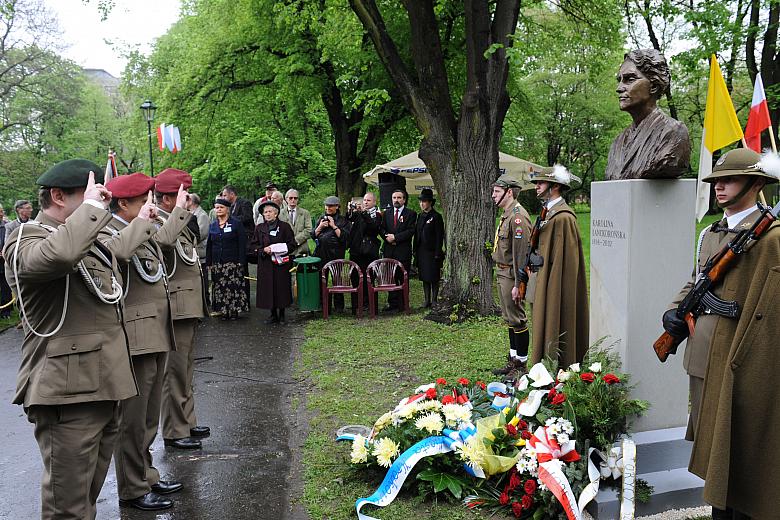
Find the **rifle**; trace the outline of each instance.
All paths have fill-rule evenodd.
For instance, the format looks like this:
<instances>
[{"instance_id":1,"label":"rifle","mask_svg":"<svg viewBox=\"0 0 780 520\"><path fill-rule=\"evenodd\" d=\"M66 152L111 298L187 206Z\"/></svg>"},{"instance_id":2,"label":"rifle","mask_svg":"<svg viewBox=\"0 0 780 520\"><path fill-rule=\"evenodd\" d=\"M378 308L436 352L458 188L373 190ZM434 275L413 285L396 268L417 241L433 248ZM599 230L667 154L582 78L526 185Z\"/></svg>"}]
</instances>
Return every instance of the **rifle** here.
<instances>
[{"instance_id":1,"label":"rifle","mask_svg":"<svg viewBox=\"0 0 780 520\"><path fill-rule=\"evenodd\" d=\"M545 204L536 220L530 236L528 250L523 265L518 268L518 272L525 272L529 278L531 273L539 270L543 264L543 260L541 256L536 253L538 246L541 224L546 218L548 209ZM518 290L518 302L522 302L525 297L527 289L527 281L521 281Z\"/></svg>"},{"instance_id":2,"label":"rifle","mask_svg":"<svg viewBox=\"0 0 780 520\"><path fill-rule=\"evenodd\" d=\"M676 314L679 319L684 319L688 325L689 335L693 337L696 319L703 313L710 311L715 314L727 316L734 318L738 316L739 310L737 302L726 302L714 296L710 291L713 286L722 281L736 259L741 255L746 253L750 245L761 237L777 219L780 212L780 202L774 208L762 207L762 215L753 225L750 229L740 231L737 235L706 263L704 268L697 277L693 287L678 306ZM677 338L665 331L656 341L653 346L656 354L661 362L665 362L669 355L675 353L677 348L686 337Z\"/></svg>"}]
</instances>

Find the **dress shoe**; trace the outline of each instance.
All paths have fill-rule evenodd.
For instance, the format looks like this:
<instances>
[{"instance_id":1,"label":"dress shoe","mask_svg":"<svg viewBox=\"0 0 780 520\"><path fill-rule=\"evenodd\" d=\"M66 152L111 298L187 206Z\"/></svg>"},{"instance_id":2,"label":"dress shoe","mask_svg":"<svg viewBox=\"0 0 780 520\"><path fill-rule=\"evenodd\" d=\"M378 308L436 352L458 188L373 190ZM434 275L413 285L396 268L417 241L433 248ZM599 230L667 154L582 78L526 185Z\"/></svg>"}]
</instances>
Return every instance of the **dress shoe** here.
<instances>
[{"instance_id":1,"label":"dress shoe","mask_svg":"<svg viewBox=\"0 0 780 520\"><path fill-rule=\"evenodd\" d=\"M188 437L178 439L164 439L164 445L168 447L172 447L180 449L198 449L202 448L202 444L200 440Z\"/></svg>"},{"instance_id":2,"label":"dress shoe","mask_svg":"<svg viewBox=\"0 0 780 520\"><path fill-rule=\"evenodd\" d=\"M275 316L270 316L264 320L264 323L268 325L275 324L279 323L279 318Z\"/></svg>"},{"instance_id":3,"label":"dress shoe","mask_svg":"<svg viewBox=\"0 0 780 520\"><path fill-rule=\"evenodd\" d=\"M175 481L167 481L161 480L155 484L151 486L151 491L159 495L164 495L174 493L179 491L183 488L183 484L179 482Z\"/></svg>"},{"instance_id":4,"label":"dress shoe","mask_svg":"<svg viewBox=\"0 0 780 520\"><path fill-rule=\"evenodd\" d=\"M210 428L207 426L194 426L190 430L191 437L205 437L210 435Z\"/></svg>"},{"instance_id":5,"label":"dress shoe","mask_svg":"<svg viewBox=\"0 0 780 520\"><path fill-rule=\"evenodd\" d=\"M154 492L150 492L134 499L127 500L119 499L119 505L125 507L131 507L142 510L149 511L153 511L167 509L173 506L173 501L162 497Z\"/></svg>"}]
</instances>

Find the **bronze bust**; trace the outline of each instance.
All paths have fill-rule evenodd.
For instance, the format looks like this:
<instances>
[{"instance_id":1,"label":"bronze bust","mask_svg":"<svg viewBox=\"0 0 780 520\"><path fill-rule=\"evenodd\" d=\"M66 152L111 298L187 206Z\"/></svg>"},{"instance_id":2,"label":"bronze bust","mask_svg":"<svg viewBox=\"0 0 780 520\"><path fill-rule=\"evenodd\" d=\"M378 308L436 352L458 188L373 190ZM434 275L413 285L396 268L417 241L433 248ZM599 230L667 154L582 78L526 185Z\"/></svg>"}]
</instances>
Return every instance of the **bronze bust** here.
<instances>
[{"instance_id":1,"label":"bronze bust","mask_svg":"<svg viewBox=\"0 0 780 520\"><path fill-rule=\"evenodd\" d=\"M642 49L632 51L626 55L617 77L618 82L617 91L621 110L628 112L633 120L633 124L618 135L611 145L605 175L606 180L675 178L689 170L691 149L688 131L684 124L665 115L657 106L657 101L666 91L670 82L669 67L663 55L654 49Z\"/></svg>"}]
</instances>

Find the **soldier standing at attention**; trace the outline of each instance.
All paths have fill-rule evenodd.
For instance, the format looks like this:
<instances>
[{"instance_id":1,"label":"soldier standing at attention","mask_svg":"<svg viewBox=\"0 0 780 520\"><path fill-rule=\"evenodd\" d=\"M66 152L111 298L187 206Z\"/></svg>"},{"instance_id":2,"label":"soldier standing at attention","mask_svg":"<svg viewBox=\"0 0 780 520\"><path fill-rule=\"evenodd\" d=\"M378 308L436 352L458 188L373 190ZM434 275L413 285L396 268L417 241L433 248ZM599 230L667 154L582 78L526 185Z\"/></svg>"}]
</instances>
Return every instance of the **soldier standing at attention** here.
<instances>
[{"instance_id":1,"label":"soldier standing at attention","mask_svg":"<svg viewBox=\"0 0 780 520\"><path fill-rule=\"evenodd\" d=\"M715 309L708 309L695 321L695 334L688 339L683 363L690 378L691 408L687 438L694 441L689 470L705 480L703 498L713 506L712 515L713 520L737 520L777 518L780 507L780 495L768 491L764 483L780 482L780 464L776 450L767 447L777 445L780 429L776 375L780 360L780 350L776 347L779 318L777 296L780 289L780 226L776 220L757 241L751 242L732 264L722 280L710 289L715 298L737 303L737 316L719 315ZM741 231L750 229L763 215L755 201L765 184L778 182L780 158L773 156L762 157L750 149L735 149L724 154L704 181L714 184L718 205L724 209L724 219L704 229L700 237L696 274ZM676 339L683 339L689 336L688 324L671 309L663 315L663 328ZM676 299L680 302L694 285L691 280Z\"/></svg>"},{"instance_id":2,"label":"soldier standing at attention","mask_svg":"<svg viewBox=\"0 0 780 520\"><path fill-rule=\"evenodd\" d=\"M503 212L494 237L492 258L496 266L496 276L500 305L503 318L508 327L509 343L509 352L506 366L492 372L497 375L506 375L524 372L528 357L529 335L525 310L521 301L518 306L516 299L520 278L516 275L527 254L531 228L530 218L528 213L516 199L521 187L517 182L504 173L494 182L492 193L492 199L496 206Z\"/></svg>"},{"instance_id":3,"label":"soldier standing at attention","mask_svg":"<svg viewBox=\"0 0 780 520\"><path fill-rule=\"evenodd\" d=\"M171 246L161 245L165 258L166 271L169 278L169 286L176 350L169 353L163 386L162 423L163 435L166 446L182 449L197 449L202 447L201 441L195 437L204 437L210 434L209 427L197 425L192 384L193 379L194 347L196 331L199 320L208 315L199 259L196 248L198 239L190 228L185 226ZM188 189L192 186L192 178L187 172L169 168L160 173L155 179L155 195L160 218L164 221L174 217L172 213L177 204L179 188Z\"/></svg>"},{"instance_id":4,"label":"soldier standing at attention","mask_svg":"<svg viewBox=\"0 0 780 520\"><path fill-rule=\"evenodd\" d=\"M533 349L531 357L532 365L547 357L558 360L561 367L567 367L571 364L581 361L588 348L589 321L586 273L583 250L575 213L561 195L569 189L572 180L581 182L560 164L541 172L532 172L530 181L536 185L537 196L548 209L546 220L541 223L539 235L539 251L543 259L543 265L537 273L533 302Z\"/></svg>"},{"instance_id":5,"label":"soldier standing at attention","mask_svg":"<svg viewBox=\"0 0 780 520\"><path fill-rule=\"evenodd\" d=\"M168 352L175 349L169 296L162 252L158 243L173 244L191 217L184 207L187 201L187 192L180 188L172 215L159 230L152 223L147 224L157 234L140 244L126 241L124 231L139 223L138 213L145 202L152 206L156 217L157 210L152 201L153 179L141 173L112 178L106 186L113 193L110 208L114 218L101 233L101 240L122 265L124 283L125 323L133 366L140 394L120 402L119 411L119 438L114 452L120 505L145 510L158 510L171 507L173 502L160 496L179 491L183 484L173 481L163 481L153 463L150 448L156 436L160 417L163 379Z\"/></svg>"},{"instance_id":6,"label":"soldier standing at attention","mask_svg":"<svg viewBox=\"0 0 780 520\"><path fill-rule=\"evenodd\" d=\"M31 424L42 455L44 471L41 486L42 519L91 519L96 517L96 502L105 479L117 436L118 402L138 394L122 320L121 300L122 296L121 273L111 253L97 241L99 231L112 219L106 208L111 199L111 192L95 181L95 176L103 177L103 170L91 161L72 159L57 164L37 179L41 211L35 220L23 223L8 237L3 252L7 262L6 277L18 298L21 317L26 327L14 403L22 405ZM146 226L136 226L133 238L139 243L148 238ZM142 217L149 221L153 207L144 206Z\"/></svg>"}]
</instances>

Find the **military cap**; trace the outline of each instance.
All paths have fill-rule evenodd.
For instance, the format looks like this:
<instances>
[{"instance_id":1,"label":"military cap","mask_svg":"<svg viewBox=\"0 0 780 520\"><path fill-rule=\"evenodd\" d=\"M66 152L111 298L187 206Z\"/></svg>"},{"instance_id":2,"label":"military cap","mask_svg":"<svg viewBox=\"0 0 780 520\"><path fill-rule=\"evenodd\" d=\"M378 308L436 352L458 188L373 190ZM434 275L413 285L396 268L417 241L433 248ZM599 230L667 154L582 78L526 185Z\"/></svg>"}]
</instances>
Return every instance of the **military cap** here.
<instances>
[{"instance_id":1,"label":"military cap","mask_svg":"<svg viewBox=\"0 0 780 520\"><path fill-rule=\"evenodd\" d=\"M259 205L259 211L261 214L266 206L270 206L274 208L279 212L280 210L279 206L271 200L266 200L268 201L265 201Z\"/></svg>"},{"instance_id":2,"label":"military cap","mask_svg":"<svg viewBox=\"0 0 780 520\"><path fill-rule=\"evenodd\" d=\"M743 175L760 177L765 179L767 184L776 183L780 174L780 157L770 152L760 155L751 149L739 148L730 151L723 155L716 163L711 173L701 180L712 183L716 182L718 178Z\"/></svg>"},{"instance_id":3,"label":"military cap","mask_svg":"<svg viewBox=\"0 0 780 520\"><path fill-rule=\"evenodd\" d=\"M576 182L581 183L581 179L574 175L566 168L560 164L556 164L552 167L544 168L540 171L531 171L529 175L531 183L545 182L556 183L562 186L563 189L571 189L571 182Z\"/></svg>"},{"instance_id":4,"label":"military cap","mask_svg":"<svg viewBox=\"0 0 780 520\"><path fill-rule=\"evenodd\" d=\"M512 176L504 172L493 184L493 186L497 186L503 188L522 188L521 184Z\"/></svg>"},{"instance_id":5,"label":"military cap","mask_svg":"<svg viewBox=\"0 0 780 520\"><path fill-rule=\"evenodd\" d=\"M124 175L112 178L106 185L106 188L111 191L113 199L128 199L137 197L142 195L146 195L149 191L154 189L155 184L155 180L142 173L133 173L128 175Z\"/></svg>"},{"instance_id":6,"label":"military cap","mask_svg":"<svg viewBox=\"0 0 780 520\"><path fill-rule=\"evenodd\" d=\"M421 201L426 201L435 202L434 194L433 193L432 189L428 188L424 188L421 190L421 194L417 197Z\"/></svg>"},{"instance_id":7,"label":"military cap","mask_svg":"<svg viewBox=\"0 0 780 520\"><path fill-rule=\"evenodd\" d=\"M324 205L329 206L336 206L340 205L340 201L338 197L334 196L327 196L324 201Z\"/></svg>"},{"instance_id":8,"label":"military cap","mask_svg":"<svg viewBox=\"0 0 780 520\"><path fill-rule=\"evenodd\" d=\"M158 174L155 180L155 190L160 193L167 194L178 192L180 185L184 185L184 189L189 189L192 185L192 178L190 174L182 170L171 168L167 168Z\"/></svg>"},{"instance_id":9,"label":"military cap","mask_svg":"<svg viewBox=\"0 0 780 520\"><path fill-rule=\"evenodd\" d=\"M70 159L58 163L53 166L37 179L37 184L43 187L74 188L85 187L88 183L90 171L94 172L96 182L100 182L104 176L103 169L91 161L83 159Z\"/></svg>"}]
</instances>

